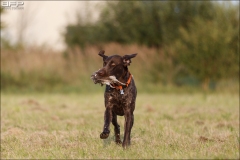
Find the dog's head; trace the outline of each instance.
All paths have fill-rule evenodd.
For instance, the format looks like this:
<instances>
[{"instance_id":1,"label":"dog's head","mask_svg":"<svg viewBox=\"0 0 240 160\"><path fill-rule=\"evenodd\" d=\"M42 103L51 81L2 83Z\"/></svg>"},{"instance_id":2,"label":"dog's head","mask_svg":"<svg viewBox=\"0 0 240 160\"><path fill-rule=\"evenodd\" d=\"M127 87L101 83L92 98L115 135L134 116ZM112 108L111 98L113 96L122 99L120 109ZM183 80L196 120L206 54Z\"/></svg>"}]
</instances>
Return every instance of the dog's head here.
<instances>
[{"instance_id":1,"label":"dog's head","mask_svg":"<svg viewBox=\"0 0 240 160\"><path fill-rule=\"evenodd\" d=\"M124 75L125 75L128 70L128 66L130 65L131 61L131 59L135 57L137 54L137 53L129 55L120 56L118 55L107 56L103 53L106 51L101 50L98 55L102 57L103 59L103 67L91 75L91 79L93 80L95 84L97 83L110 85L111 87L111 84L116 83L124 85L124 84L119 81L120 78Z\"/></svg>"}]
</instances>

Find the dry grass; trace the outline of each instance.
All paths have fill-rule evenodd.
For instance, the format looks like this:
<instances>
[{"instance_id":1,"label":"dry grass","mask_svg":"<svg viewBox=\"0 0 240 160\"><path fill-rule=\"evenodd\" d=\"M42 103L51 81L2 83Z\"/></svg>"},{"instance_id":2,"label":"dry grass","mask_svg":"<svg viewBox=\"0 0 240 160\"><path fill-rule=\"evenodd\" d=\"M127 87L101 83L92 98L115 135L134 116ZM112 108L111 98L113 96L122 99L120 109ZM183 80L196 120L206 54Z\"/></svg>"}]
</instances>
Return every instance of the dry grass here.
<instances>
[{"instance_id":1,"label":"dry grass","mask_svg":"<svg viewBox=\"0 0 240 160\"><path fill-rule=\"evenodd\" d=\"M125 150L114 144L112 131L107 141L99 138L103 123L103 114L104 110L102 94L95 94L91 95L83 94L70 94L66 95L62 94L37 94L25 95L3 94L1 96L1 158L6 159L25 159L29 158L34 159L68 159L72 158L77 159L91 159L95 158L102 159L128 158L135 159L144 159L148 158L165 159L182 159L186 158L207 159L239 159L239 96L236 94L210 94L206 95L198 94L139 94L135 114L135 123L132 132L132 144L130 148ZM121 128L121 137L123 134L123 118L120 116L119 121Z\"/></svg>"},{"instance_id":2,"label":"dry grass","mask_svg":"<svg viewBox=\"0 0 240 160\"><path fill-rule=\"evenodd\" d=\"M171 48L165 48L165 50L168 54L164 53L160 50L132 44L130 45L121 45L114 43L106 44L100 47L96 46L89 46L82 50L78 48L72 49L65 53L54 52L54 51L37 48L31 48L24 50L11 51L7 50L1 50L1 89L4 91L17 92L21 93L22 92L37 91L48 92L52 91L56 93L61 92L72 92L74 91L83 93L92 91L96 92L96 87L92 88L92 83L89 79L91 74L102 66L102 59L97 54L101 49L105 49L107 55L118 54L123 55L125 54L138 53L137 57L132 60L132 64L129 68L135 79L138 86L139 91L146 92L160 92L182 90L196 90L196 85L194 89L190 86L177 87L176 76L181 68L181 66L176 66L173 61L174 57L174 53ZM216 91L223 91L239 92L239 85L238 80L234 80L230 81L229 80L221 82L222 81L217 82Z\"/></svg>"},{"instance_id":3,"label":"dry grass","mask_svg":"<svg viewBox=\"0 0 240 160\"><path fill-rule=\"evenodd\" d=\"M123 55L127 54L138 53L138 59L134 62L136 66L142 67L143 62L146 69L146 66L151 67L151 63L146 63L146 60L152 61L158 57L155 57L157 50L152 48L144 47L146 46L130 45L120 45L115 43L111 43L103 46L102 47L92 46L87 47L84 51L78 48L72 49L67 52L64 57L62 53L55 52L50 50L42 50L38 48L32 48L24 50L13 51L5 50L1 50L1 59L2 71L11 72L9 73L17 74L23 71L28 72L37 70L51 70L60 74L62 70L65 72L61 74L71 74L71 70L79 73L85 72L89 73L89 71L95 71L96 67L100 67L102 64L101 58L97 55L102 48L106 51L105 55L111 55L116 54ZM66 68L67 69L71 68L70 72L66 72Z\"/></svg>"},{"instance_id":4,"label":"dry grass","mask_svg":"<svg viewBox=\"0 0 240 160\"><path fill-rule=\"evenodd\" d=\"M135 79L140 83L145 83L150 81L157 77L156 73L149 72L154 68L153 63L155 61L165 61L165 59L160 59L161 54L157 54L157 49L149 48L143 46L131 45L122 45L111 43L101 47L93 46L89 46L83 50L78 48L72 49L65 53L60 53L37 48L31 48L24 50L11 51L7 50L1 50L1 66L2 88L4 91L9 90L13 92L29 90L46 91L56 90L58 92L64 90L74 90L73 88L81 92L82 90L91 88L92 84L89 80L91 74L102 66L102 58L97 55L101 49L105 49L107 55L119 54L123 55L127 54L138 53L138 57L133 60L133 64L129 68ZM150 82L149 85L157 85Z\"/></svg>"}]
</instances>

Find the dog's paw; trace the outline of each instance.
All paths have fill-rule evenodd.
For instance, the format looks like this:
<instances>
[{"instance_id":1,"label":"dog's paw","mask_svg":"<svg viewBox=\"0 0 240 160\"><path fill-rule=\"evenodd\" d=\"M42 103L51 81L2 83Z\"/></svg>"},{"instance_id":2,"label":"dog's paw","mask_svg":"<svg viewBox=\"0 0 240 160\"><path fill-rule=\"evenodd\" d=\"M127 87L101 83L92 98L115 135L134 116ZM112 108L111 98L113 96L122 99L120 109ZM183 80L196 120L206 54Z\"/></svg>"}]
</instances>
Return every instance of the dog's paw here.
<instances>
[{"instance_id":1,"label":"dog's paw","mask_svg":"<svg viewBox=\"0 0 240 160\"><path fill-rule=\"evenodd\" d=\"M122 143L123 142L119 139L115 140L115 142L117 145L121 145Z\"/></svg>"},{"instance_id":2,"label":"dog's paw","mask_svg":"<svg viewBox=\"0 0 240 160\"><path fill-rule=\"evenodd\" d=\"M123 148L126 149L129 147L130 147L130 142L123 142L122 145Z\"/></svg>"},{"instance_id":3,"label":"dog's paw","mask_svg":"<svg viewBox=\"0 0 240 160\"><path fill-rule=\"evenodd\" d=\"M100 134L100 138L103 139L104 139L108 138L109 134L110 133L104 133L104 132Z\"/></svg>"},{"instance_id":4,"label":"dog's paw","mask_svg":"<svg viewBox=\"0 0 240 160\"><path fill-rule=\"evenodd\" d=\"M121 145L122 143L121 139L120 138L120 133L116 134L115 132L115 142L117 145Z\"/></svg>"}]
</instances>

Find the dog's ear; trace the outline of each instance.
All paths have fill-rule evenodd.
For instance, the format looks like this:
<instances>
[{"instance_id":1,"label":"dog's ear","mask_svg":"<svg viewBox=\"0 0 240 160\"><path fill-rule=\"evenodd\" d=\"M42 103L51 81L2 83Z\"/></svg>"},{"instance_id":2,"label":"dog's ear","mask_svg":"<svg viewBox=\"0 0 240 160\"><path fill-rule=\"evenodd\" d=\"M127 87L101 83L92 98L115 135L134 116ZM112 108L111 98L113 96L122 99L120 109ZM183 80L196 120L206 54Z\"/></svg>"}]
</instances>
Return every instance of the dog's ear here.
<instances>
[{"instance_id":1,"label":"dog's ear","mask_svg":"<svg viewBox=\"0 0 240 160\"><path fill-rule=\"evenodd\" d=\"M135 57L137 54L137 53L129 55L125 55L121 58L123 58L124 66L126 66L130 65L131 61L131 59Z\"/></svg>"},{"instance_id":2,"label":"dog's ear","mask_svg":"<svg viewBox=\"0 0 240 160\"><path fill-rule=\"evenodd\" d=\"M106 52L103 50L102 50L97 54L102 57L103 57L103 61L104 60L109 57L103 54Z\"/></svg>"}]
</instances>

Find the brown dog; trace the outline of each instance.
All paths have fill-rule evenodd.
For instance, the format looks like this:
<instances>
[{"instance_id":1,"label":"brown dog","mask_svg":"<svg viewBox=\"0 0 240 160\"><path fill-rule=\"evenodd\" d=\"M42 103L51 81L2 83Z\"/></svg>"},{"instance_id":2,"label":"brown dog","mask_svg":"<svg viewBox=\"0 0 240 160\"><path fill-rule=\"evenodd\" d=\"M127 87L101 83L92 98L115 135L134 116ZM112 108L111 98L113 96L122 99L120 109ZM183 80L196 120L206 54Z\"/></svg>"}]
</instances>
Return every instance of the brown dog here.
<instances>
[{"instance_id":1,"label":"brown dog","mask_svg":"<svg viewBox=\"0 0 240 160\"><path fill-rule=\"evenodd\" d=\"M130 145L130 139L131 129L133 125L134 121L134 116L133 111L134 113L137 91L134 81L133 77L129 71L128 68L131 62L131 59L135 57L138 54L134 54L122 56L117 55L109 56L104 55L104 51L100 51L99 54L103 59L103 68L100 69L92 74L91 77L95 84L100 83L101 85L106 84L105 95L104 93L105 103L105 107L106 109L104 115L104 122L103 131L100 135L100 139L106 139L109 135L110 132L109 127L111 121L114 126L115 136L115 143L120 144L125 148ZM120 127L117 122L117 116L125 116L124 133L123 144L120 139Z\"/></svg>"}]
</instances>

